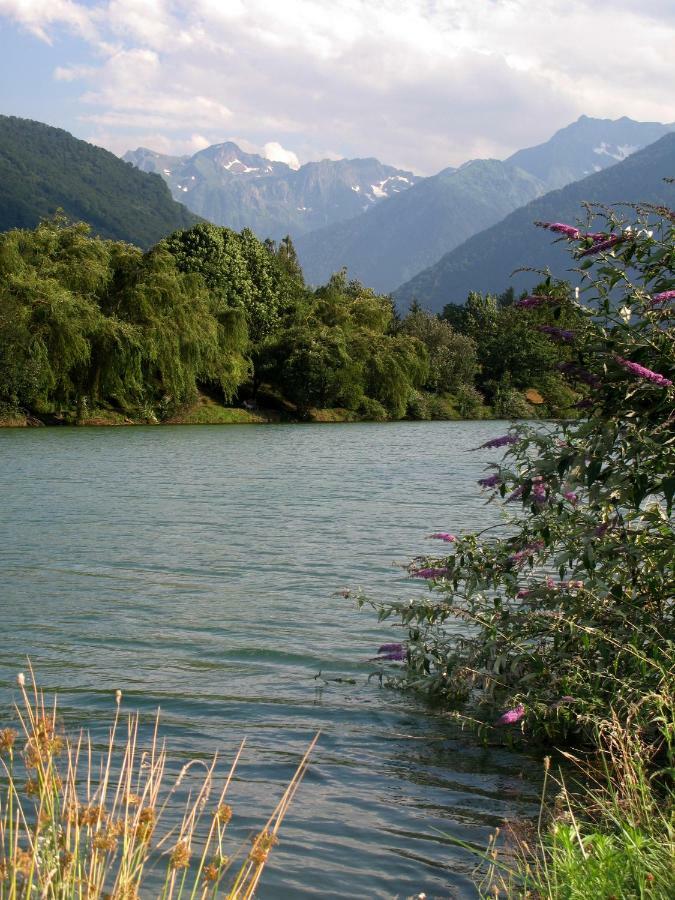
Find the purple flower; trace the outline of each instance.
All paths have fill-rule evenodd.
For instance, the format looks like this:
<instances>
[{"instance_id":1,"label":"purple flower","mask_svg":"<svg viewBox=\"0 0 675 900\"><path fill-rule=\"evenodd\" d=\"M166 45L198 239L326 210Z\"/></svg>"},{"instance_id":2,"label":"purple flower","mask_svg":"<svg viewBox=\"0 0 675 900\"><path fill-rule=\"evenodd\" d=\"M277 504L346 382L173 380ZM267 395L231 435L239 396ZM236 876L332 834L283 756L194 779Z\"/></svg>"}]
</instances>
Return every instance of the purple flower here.
<instances>
[{"instance_id":1,"label":"purple flower","mask_svg":"<svg viewBox=\"0 0 675 900\"><path fill-rule=\"evenodd\" d=\"M543 549L544 545L543 541L535 541L530 543L520 550L508 557L508 562L510 562L517 565L523 562L527 557L540 550Z\"/></svg>"},{"instance_id":2,"label":"purple flower","mask_svg":"<svg viewBox=\"0 0 675 900\"><path fill-rule=\"evenodd\" d=\"M599 237L604 237L604 235L589 235L592 239L596 241L593 245L580 253L578 258L580 258L599 253L610 249L620 242L625 240L625 236L611 235L607 238L603 240L598 240Z\"/></svg>"},{"instance_id":3,"label":"purple flower","mask_svg":"<svg viewBox=\"0 0 675 900\"><path fill-rule=\"evenodd\" d=\"M612 523L605 522L599 525L595 528L594 535L597 537L603 537L608 530L612 527Z\"/></svg>"},{"instance_id":4,"label":"purple flower","mask_svg":"<svg viewBox=\"0 0 675 900\"><path fill-rule=\"evenodd\" d=\"M571 491L565 491L563 494L564 499L565 499L573 505L576 505L578 501L578 496L575 492Z\"/></svg>"},{"instance_id":5,"label":"purple flower","mask_svg":"<svg viewBox=\"0 0 675 900\"><path fill-rule=\"evenodd\" d=\"M541 477L538 476L533 479L532 494L535 503L541 504L547 501L546 487Z\"/></svg>"},{"instance_id":6,"label":"purple flower","mask_svg":"<svg viewBox=\"0 0 675 900\"><path fill-rule=\"evenodd\" d=\"M445 567L430 567L416 570L410 573L411 577L427 579L433 579L443 577L448 574L448 569Z\"/></svg>"},{"instance_id":7,"label":"purple flower","mask_svg":"<svg viewBox=\"0 0 675 900\"><path fill-rule=\"evenodd\" d=\"M511 493L507 499L507 502L511 502L521 498L523 494L524 490L524 485L520 485Z\"/></svg>"},{"instance_id":8,"label":"purple flower","mask_svg":"<svg viewBox=\"0 0 675 900\"><path fill-rule=\"evenodd\" d=\"M573 342L575 336L573 331L559 328L559 327L547 325L539 325L538 328L539 331L546 334L555 339L567 343Z\"/></svg>"},{"instance_id":9,"label":"purple flower","mask_svg":"<svg viewBox=\"0 0 675 900\"><path fill-rule=\"evenodd\" d=\"M649 305L652 306L669 301L675 299L675 290L671 290L659 293L652 296Z\"/></svg>"},{"instance_id":10,"label":"purple flower","mask_svg":"<svg viewBox=\"0 0 675 900\"><path fill-rule=\"evenodd\" d=\"M497 438L492 439L479 446L479 449L490 449L497 448L508 445L512 445L518 442L518 438L513 435L504 435Z\"/></svg>"},{"instance_id":11,"label":"purple flower","mask_svg":"<svg viewBox=\"0 0 675 900\"><path fill-rule=\"evenodd\" d=\"M618 364L631 373L650 382L662 387L668 387L672 386L673 382L662 375L644 367L637 363L625 359L617 355L615 359Z\"/></svg>"},{"instance_id":12,"label":"purple flower","mask_svg":"<svg viewBox=\"0 0 675 900\"><path fill-rule=\"evenodd\" d=\"M562 362L557 365L558 370L576 379L593 387L599 386L601 382L600 378L582 367L570 362Z\"/></svg>"},{"instance_id":13,"label":"purple flower","mask_svg":"<svg viewBox=\"0 0 675 900\"><path fill-rule=\"evenodd\" d=\"M561 234L572 240L576 240L580 237L581 233L578 228L562 223L535 222L536 225L547 229L553 232Z\"/></svg>"},{"instance_id":14,"label":"purple flower","mask_svg":"<svg viewBox=\"0 0 675 900\"><path fill-rule=\"evenodd\" d=\"M436 532L429 535L430 538L444 541L445 542L456 542L456 537L450 533L444 532Z\"/></svg>"},{"instance_id":15,"label":"purple flower","mask_svg":"<svg viewBox=\"0 0 675 900\"><path fill-rule=\"evenodd\" d=\"M378 654L392 652L401 652L403 649L403 644L399 642L395 643L388 643L381 645L378 649Z\"/></svg>"},{"instance_id":16,"label":"purple flower","mask_svg":"<svg viewBox=\"0 0 675 900\"><path fill-rule=\"evenodd\" d=\"M378 655L375 659L379 661L404 661L406 658L406 654L405 650L401 646L401 649L389 652L382 655Z\"/></svg>"},{"instance_id":17,"label":"purple flower","mask_svg":"<svg viewBox=\"0 0 675 900\"><path fill-rule=\"evenodd\" d=\"M556 703L552 704L550 708L554 710L559 708L567 704L576 702L576 698L569 695L565 695L559 699Z\"/></svg>"},{"instance_id":18,"label":"purple flower","mask_svg":"<svg viewBox=\"0 0 675 900\"><path fill-rule=\"evenodd\" d=\"M495 725L499 726L515 724L519 722L524 718L525 712L525 708L521 703L519 705L503 713L496 722Z\"/></svg>"},{"instance_id":19,"label":"purple flower","mask_svg":"<svg viewBox=\"0 0 675 900\"><path fill-rule=\"evenodd\" d=\"M532 592L528 589L522 589L517 592L516 597L518 599L523 599L527 597Z\"/></svg>"},{"instance_id":20,"label":"purple flower","mask_svg":"<svg viewBox=\"0 0 675 900\"><path fill-rule=\"evenodd\" d=\"M513 305L517 308L537 308L551 299L551 297L539 295L530 295L518 301Z\"/></svg>"},{"instance_id":21,"label":"purple flower","mask_svg":"<svg viewBox=\"0 0 675 900\"><path fill-rule=\"evenodd\" d=\"M499 475L495 474L485 478L479 479L477 483L481 486L486 488L490 488L495 487L501 484L501 479Z\"/></svg>"}]
</instances>

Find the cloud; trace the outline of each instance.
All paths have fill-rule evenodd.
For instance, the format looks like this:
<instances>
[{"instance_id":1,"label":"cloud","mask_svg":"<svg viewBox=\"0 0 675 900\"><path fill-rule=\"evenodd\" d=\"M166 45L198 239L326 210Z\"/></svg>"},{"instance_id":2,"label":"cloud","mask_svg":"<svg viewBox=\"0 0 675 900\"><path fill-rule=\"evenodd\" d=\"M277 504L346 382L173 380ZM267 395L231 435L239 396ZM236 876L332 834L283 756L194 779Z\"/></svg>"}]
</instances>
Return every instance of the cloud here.
<instances>
[{"instance_id":1,"label":"cloud","mask_svg":"<svg viewBox=\"0 0 675 900\"><path fill-rule=\"evenodd\" d=\"M640 5L628 0L539 0L536 5L524 0L333 0L328 7L323 0L104 0L94 4L69 0L0 0L0 13L43 40L57 41L64 29L82 40L81 58L63 58L54 79L82 81L83 120L96 127L95 136L112 148L137 145L139 136L160 135L165 146L184 153L194 133L213 143L240 135L253 147L292 146L299 159L316 159L326 155L371 156L426 174L475 156L504 156L520 147L539 142L581 114L669 121L672 117L674 10L671 0Z\"/></svg>"},{"instance_id":2,"label":"cloud","mask_svg":"<svg viewBox=\"0 0 675 900\"><path fill-rule=\"evenodd\" d=\"M263 152L264 157L270 160L284 162L292 169L300 169L300 163L297 155L292 151L285 149L279 142L269 142L264 145Z\"/></svg>"}]
</instances>

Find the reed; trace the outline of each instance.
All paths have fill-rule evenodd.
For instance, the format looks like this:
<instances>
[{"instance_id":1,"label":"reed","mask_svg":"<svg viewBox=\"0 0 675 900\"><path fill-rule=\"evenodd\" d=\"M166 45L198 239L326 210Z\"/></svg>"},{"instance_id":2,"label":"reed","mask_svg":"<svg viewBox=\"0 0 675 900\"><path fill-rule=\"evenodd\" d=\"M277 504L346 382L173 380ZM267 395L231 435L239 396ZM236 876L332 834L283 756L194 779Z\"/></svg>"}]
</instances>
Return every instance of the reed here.
<instances>
[{"instance_id":1,"label":"reed","mask_svg":"<svg viewBox=\"0 0 675 900\"><path fill-rule=\"evenodd\" d=\"M176 777L167 767L167 748L159 733L159 712L149 742L141 738L138 713L123 714L121 691L116 693L114 715L105 747L97 748L88 732L68 736L60 722L56 700L48 705L31 672L29 683L22 673L17 678L22 701L16 705L17 727L0 730L0 900L22 900L33 896L53 900L125 900L153 896L166 900L218 898L245 900L253 896L287 813L305 773L319 734L312 740L274 810L248 843L229 840L226 832L234 813L226 797L244 748L243 740L232 762L222 775L216 755L209 761L195 759L184 765Z\"/></svg>"}]
</instances>

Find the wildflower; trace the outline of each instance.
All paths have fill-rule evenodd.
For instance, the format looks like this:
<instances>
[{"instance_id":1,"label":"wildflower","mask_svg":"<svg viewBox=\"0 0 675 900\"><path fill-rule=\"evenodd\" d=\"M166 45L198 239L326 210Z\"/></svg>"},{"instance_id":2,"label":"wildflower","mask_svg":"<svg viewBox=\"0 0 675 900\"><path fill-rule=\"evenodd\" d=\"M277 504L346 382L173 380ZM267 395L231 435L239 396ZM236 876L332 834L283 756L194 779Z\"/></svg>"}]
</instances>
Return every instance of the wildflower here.
<instances>
[{"instance_id":1,"label":"wildflower","mask_svg":"<svg viewBox=\"0 0 675 900\"><path fill-rule=\"evenodd\" d=\"M439 578L448 574L448 569L445 567L429 567L416 570L411 572L411 577L430 579Z\"/></svg>"},{"instance_id":2,"label":"wildflower","mask_svg":"<svg viewBox=\"0 0 675 900\"><path fill-rule=\"evenodd\" d=\"M590 247L580 253L579 258L584 257L606 251L612 248L617 244L627 239L630 235L611 235L603 240L598 240ZM588 235L594 239L600 237L604 237L604 235Z\"/></svg>"},{"instance_id":3,"label":"wildflower","mask_svg":"<svg viewBox=\"0 0 675 900\"><path fill-rule=\"evenodd\" d=\"M490 449L497 448L508 445L512 445L518 442L518 438L514 435L504 435L490 440L480 445L478 449Z\"/></svg>"},{"instance_id":4,"label":"wildflower","mask_svg":"<svg viewBox=\"0 0 675 900\"><path fill-rule=\"evenodd\" d=\"M507 499L507 502L512 502L516 500L521 498L524 491L524 485L520 485L511 493Z\"/></svg>"},{"instance_id":5,"label":"wildflower","mask_svg":"<svg viewBox=\"0 0 675 900\"><path fill-rule=\"evenodd\" d=\"M397 652L403 650L403 643L388 643L381 645L378 649L377 653L393 652Z\"/></svg>"},{"instance_id":6,"label":"wildflower","mask_svg":"<svg viewBox=\"0 0 675 900\"><path fill-rule=\"evenodd\" d=\"M571 240L577 240L581 235L579 229L564 223L553 223L541 222L535 222L535 224L556 233L559 233Z\"/></svg>"},{"instance_id":7,"label":"wildflower","mask_svg":"<svg viewBox=\"0 0 675 900\"><path fill-rule=\"evenodd\" d=\"M495 723L496 726L515 724L522 720L525 714L525 708L521 703L519 705L503 713Z\"/></svg>"},{"instance_id":8,"label":"wildflower","mask_svg":"<svg viewBox=\"0 0 675 900\"><path fill-rule=\"evenodd\" d=\"M618 364L631 373L650 382L662 387L669 387L674 383L669 379L660 374L640 365L640 364L627 360L617 355L615 359Z\"/></svg>"},{"instance_id":9,"label":"wildflower","mask_svg":"<svg viewBox=\"0 0 675 900\"><path fill-rule=\"evenodd\" d=\"M525 547L508 557L508 561L516 565L522 563L527 557L540 550L543 549L544 545L543 541L535 541L526 545Z\"/></svg>"},{"instance_id":10,"label":"wildflower","mask_svg":"<svg viewBox=\"0 0 675 900\"><path fill-rule=\"evenodd\" d=\"M528 589L522 589L517 592L516 597L518 599L525 599L532 592Z\"/></svg>"},{"instance_id":11,"label":"wildflower","mask_svg":"<svg viewBox=\"0 0 675 900\"><path fill-rule=\"evenodd\" d=\"M551 297L539 295L531 295L523 298L515 303L513 307L520 308L537 308L551 299Z\"/></svg>"},{"instance_id":12,"label":"wildflower","mask_svg":"<svg viewBox=\"0 0 675 900\"><path fill-rule=\"evenodd\" d=\"M378 655L375 659L379 661L404 661L406 658L406 653L402 646L400 646L400 649L388 652L382 655Z\"/></svg>"},{"instance_id":13,"label":"wildflower","mask_svg":"<svg viewBox=\"0 0 675 900\"><path fill-rule=\"evenodd\" d=\"M571 503L572 505L576 505L578 502L578 495L573 491L569 490L564 492L563 495L564 499Z\"/></svg>"},{"instance_id":14,"label":"wildflower","mask_svg":"<svg viewBox=\"0 0 675 900\"><path fill-rule=\"evenodd\" d=\"M630 307L626 306L622 306L618 311L619 315L626 325L630 322L632 314Z\"/></svg>"},{"instance_id":15,"label":"wildflower","mask_svg":"<svg viewBox=\"0 0 675 900\"><path fill-rule=\"evenodd\" d=\"M565 343L572 343L574 339L575 335L573 331L560 328L556 326L544 325L539 325L538 328L539 331L546 334L555 339Z\"/></svg>"},{"instance_id":16,"label":"wildflower","mask_svg":"<svg viewBox=\"0 0 675 900\"><path fill-rule=\"evenodd\" d=\"M450 533L444 532L436 532L429 535L430 538L435 539L441 540L445 542L451 542L451 543L456 541L456 537Z\"/></svg>"},{"instance_id":17,"label":"wildflower","mask_svg":"<svg viewBox=\"0 0 675 900\"><path fill-rule=\"evenodd\" d=\"M558 370L576 379L593 387L599 386L601 382L600 378L582 367L570 362L562 362L557 364Z\"/></svg>"},{"instance_id":18,"label":"wildflower","mask_svg":"<svg viewBox=\"0 0 675 900\"><path fill-rule=\"evenodd\" d=\"M481 486L486 488L490 488L495 487L501 484L501 479L499 475L495 474L485 478L479 479L477 483Z\"/></svg>"},{"instance_id":19,"label":"wildflower","mask_svg":"<svg viewBox=\"0 0 675 900\"><path fill-rule=\"evenodd\" d=\"M538 504L542 504L546 502L547 498L546 487L541 476L537 476L533 479L532 494L534 502Z\"/></svg>"},{"instance_id":20,"label":"wildflower","mask_svg":"<svg viewBox=\"0 0 675 900\"><path fill-rule=\"evenodd\" d=\"M653 295L648 305L652 306L669 301L675 299L675 290L669 290L667 291L658 293Z\"/></svg>"}]
</instances>

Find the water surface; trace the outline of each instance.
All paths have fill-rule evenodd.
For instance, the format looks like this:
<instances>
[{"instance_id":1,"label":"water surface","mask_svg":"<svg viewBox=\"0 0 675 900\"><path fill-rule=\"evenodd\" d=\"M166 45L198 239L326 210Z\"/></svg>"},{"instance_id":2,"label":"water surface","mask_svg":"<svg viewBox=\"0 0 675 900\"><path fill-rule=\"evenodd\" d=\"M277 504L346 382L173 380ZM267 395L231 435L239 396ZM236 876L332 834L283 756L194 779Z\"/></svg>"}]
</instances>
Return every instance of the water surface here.
<instances>
[{"instance_id":1,"label":"water surface","mask_svg":"<svg viewBox=\"0 0 675 900\"><path fill-rule=\"evenodd\" d=\"M0 430L0 610L4 639L0 645L0 702L3 715L15 693L14 680L29 655L45 690L58 692L65 719L102 729L111 718L114 690L123 690L125 706L149 713L161 705L165 733L177 760L218 750L228 757L246 735L245 758L231 793L237 824L232 834L246 834L268 815L310 738L321 728L320 745L262 882L260 898L342 897L476 897L470 876L475 861L443 838L439 831L483 845L491 829L506 817L531 813L536 806L538 767L532 759L503 750L481 748L440 712L367 680L378 645L399 635L339 594L344 587L363 587L378 597L407 597L426 588L410 581L396 564L434 547L424 537L432 530L470 530L497 522L498 513L478 493L475 482L492 453L466 451L503 431L503 424L476 422L324 425ZM356 685L322 680L328 678L355 679Z\"/></svg>"}]
</instances>

